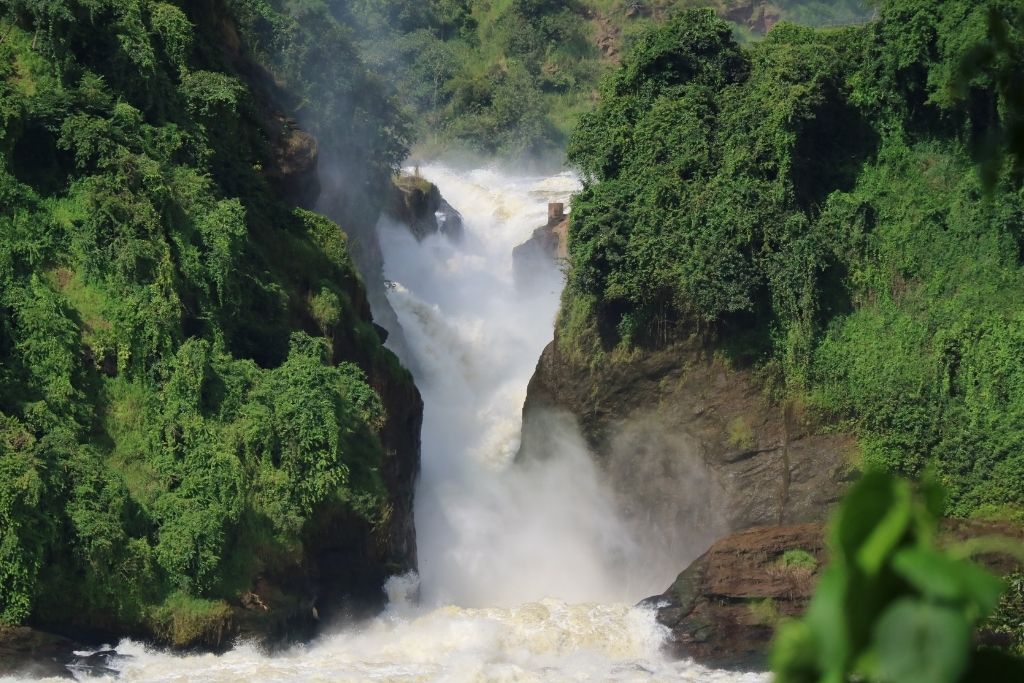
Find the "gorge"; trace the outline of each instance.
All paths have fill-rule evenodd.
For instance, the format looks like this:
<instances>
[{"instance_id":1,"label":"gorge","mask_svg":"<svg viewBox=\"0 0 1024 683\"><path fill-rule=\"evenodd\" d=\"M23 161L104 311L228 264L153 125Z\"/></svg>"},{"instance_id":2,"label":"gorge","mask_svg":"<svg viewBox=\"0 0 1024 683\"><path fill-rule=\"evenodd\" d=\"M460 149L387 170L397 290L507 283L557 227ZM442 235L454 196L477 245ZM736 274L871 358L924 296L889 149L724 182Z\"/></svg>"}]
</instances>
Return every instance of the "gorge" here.
<instances>
[{"instance_id":1,"label":"gorge","mask_svg":"<svg viewBox=\"0 0 1024 683\"><path fill-rule=\"evenodd\" d=\"M674 661L660 651L665 633L650 610L632 605L667 586L680 568L705 549L688 538L664 534L668 530L624 514L604 472L598 469L574 423L560 414L547 415L545 450L517 464L521 410L535 362L551 334L563 277L552 260L542 286L516 291L511 252L544 220L547 201L565 200L577 185L571 174L542 177L510 176L497 169L458 170L430 164L421 170L464 217L465 230L458 242L438 233L419 240L408 227L383 218L378 229L387 295L398 320L424 402L423 465L415 499L419 574L391 578L387 587L390 603L383 615L351 625L330 627L315 641L269 656L244 641L222 655L181 656L129 641L111 644L117 652L103 660L114 678L125 681L332 680L526 680L569 681L587 677L611 681L762 681L760 675L710 671L686 660ZM699 538L711 538L695 524L687 524Z\"/></svg>"},{"instance_id":2,"label":"gorge","mask_svg":"<svg viewBox=\"0 0 1024 683\"><path fill-rule=\"evenodd\" d=\"M239 0L9 0L0 4L0 679L520 681L768 681L771 667L778 682L963 683L1024 678L1024 315L1024 7L1014 0Z\"/></svg>"}]
</instances>

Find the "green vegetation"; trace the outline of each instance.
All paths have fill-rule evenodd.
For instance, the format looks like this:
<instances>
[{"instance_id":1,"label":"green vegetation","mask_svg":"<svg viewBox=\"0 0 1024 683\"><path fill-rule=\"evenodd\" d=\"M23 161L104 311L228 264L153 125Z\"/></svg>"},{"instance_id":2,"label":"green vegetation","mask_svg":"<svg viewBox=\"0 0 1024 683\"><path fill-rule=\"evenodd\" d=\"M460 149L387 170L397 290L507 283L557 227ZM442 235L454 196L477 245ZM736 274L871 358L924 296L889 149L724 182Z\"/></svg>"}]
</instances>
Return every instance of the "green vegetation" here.
<instances>
[{"instance_id":1,"label":"green vegetation","mask_svg":"<svg viewBox=\"0 0 1024 683\"><path fill-rule=\"evenodd\" d=\"M728 443L737 449L746 450L750 450L756 446L755 436L753 431L749 424L741 415L728 422L727 429Z\"/></svg>"},{"instance_id":2,"label":"green vegetation","mask_svg":"<svg viewBox=\"0 0 1024 683\"><path fill-rule=\"evenodd\" d=\"M750 600L747 606L751 616L757 623L774 628L779 624L781 617L779 613L777 605L772 598Z\"/></svg>"},{"instance_id":3,"label":"green vegetation","mask_svg":"<svg viewBox=\"0 0 1024 683\"><path fill-rule=\"evenodd\" d=\"M646 28L662 23L669 16L690 7L711 7L735 21L736 30L746 38L758 35L780 17L812 24L838 24L865 21L872 13L863 0L775 0L468 0L350 0L330 3L338 15L355 27L368 62L388 81L416 120L420 140L427 150L457 146L484 154L557 156L581 114L593 106L600 79Z\"/></svg>"},{"instance_id":4,"label":"green vegetation","mask_svg":"<svg viewBox=\"0 0 1024 683\"><path fill-rule=\"evenodd\" d=\"M558 331L560 347L590 354L660 347L695 335L739 365L754 366L777 398L801 400L823 421L857 433L865 464L916 477L933 464L950 492L948 514L1018 516L1024 508L1024 354L1024 193L1020 179L1024 8L1012 1L888 0L879 5L880 19L867 25L825 31L780 24L761 42L742 47L730 26L708 11L686 11L641 35L619 69L604 81L600 106L584 116L569 145L569 159L584 173L585 189L573 200L570 282Z\"/></svg>"},{"instance_id":5,"label":"green vegetation","mask_svg":"<svg viewBox=\"0 0 1024 683\"><path fill-rule=\"evenodd\" d=\"M1017 655L1024 656L1024 573L1016 572L1007 577L1007 589L995 613L986 625L995 633L1005 636L1009 641L1008 645Z\"/></svg>"},{"instance_id":6,"label":"green vegetation","mask_svg":"<svg viewBox=\"0 0 1024 683\"><path fill-rule=\"evenodd\" d=\"M772 652L772 665L778 683L806 683L860 681L872 683L946 683L1020 680L1024 673L1024 662L998 650L976 649L972 632L997 608L1004 583L954 550L941 551L936 545L937 520L945 506L941 489L927 483L916 493L906 481L874 471L854 485L832 520L828 536L831 558L803 620L785 624L779 632Z\"/></svg>"},{"instance_id":7,"label":"green vegetation","mask_svg":"<svg viewBox=\"0 0 1024 683\"><path fill-rule=\"evenodd\" d=\"M812 572L818 568L819 564L817 560L813 555L806 551L801 549L792 549L786 551L779 559L778 563L780 567L790 569L802 570Z\"/></svg>"},{"instance_id":8,"label":"green vegetation","mask_svg":"<svg viewBox=\"0 0 1024 683\"><path fill-rule=\"evenodd\" d=\"M346 162L356 197L387 183L406 151L405 124L359 61L345 31L320 4L252 0L211 2L132 0L14 0L0 11L0 620L149 633L176 644L216 643L232 603L260 577L289 577L305 560L304 533L331 513L369 530L385 521L391 507L378 470L385 456L378 437L387 416L370 380L402 384L410 380L377 339L343 233L335 223L280 200L282 112L297 111L319 135L323 154ZM353 221L374 208L351 205ZM336 68L321 69L328 52Z\"/></svg>"}]
</instances>

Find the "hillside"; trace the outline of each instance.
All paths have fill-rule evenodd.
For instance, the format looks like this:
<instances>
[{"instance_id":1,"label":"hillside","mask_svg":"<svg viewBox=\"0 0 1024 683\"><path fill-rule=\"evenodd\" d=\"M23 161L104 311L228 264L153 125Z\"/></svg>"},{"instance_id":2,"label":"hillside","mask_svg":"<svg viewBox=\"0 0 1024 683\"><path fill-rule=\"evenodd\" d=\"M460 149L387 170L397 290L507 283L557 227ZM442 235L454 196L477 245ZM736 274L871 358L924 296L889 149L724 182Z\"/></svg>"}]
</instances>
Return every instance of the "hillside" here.
<instances>
[{"instance_id":1,"label":"hillside","mask_svg":"<svg viewBox=\"0 0 1024 683\"><path fill-rule=\"evenodd\" d=\"M663 23L669 16L691 7L711 7L734 24L738 36L747 41L757 39L780 20L829 25L865 22L873 13L863 0L779 0L772 2L758 0L496 0L350 0L336 13L354 28L369 65L386 79L412 116L418 136L420 153L428 156L441 150L449 154L459 150L509 158L540 157L561 163L561 151L580 115L596 105L600 80L648 27Z\"/></svg>"},{"instance_id":2,"label":"hillside","mask_svg":"<svg viewBox=\"0 0 1024 683\"><path fill-rule=\"evenodd\" d=\"M136 634L179 645L223 646L239 630L272 636L308 630L318 609L325 616L347 596L375 601L383 578L416 563L410 504L418 460L419 397L406 370L384 349L339 225L308 210L318 195L317 159L347 176L348 190L334 188L337 218L356 230L372 230L378 210L368 189L384 189L405 152L402 120L362 65L344 30L322 8L288 13L284 3L85 0L46 2L5 2L0 21L0 418L0 622L36 624L72 633ZM325 52L340 62L326 74L317 66Z\"/></svg>"},{"instance_id":3,"label":"hillside","mask_svg":"<svg viewBox=\"0 0 1024 683\"><path fill-rule=\"evenodd\" d=\"M738 45L731 27L708 12L687 12L644 35L616 73L604 82L600 107L584 116L569 146L569 159L583 173L585 189L574 198L570 234L570 279L555 340L561 363L585 376L610 376L608 362L635 363L662 348L697 348L734 371L754 374L767 400L816 429L855 435L858 445L857 467L877 466L913 477L935 468L950 491L949 514L1020 517L1024 510L1024 401L1022 368L1024 265L1020 73L1024 48L1021 9L1017 3L903 2L885 2L879 22L862 27L817 31L783 23L758 44Z\"/></svg>"}]
</instances>

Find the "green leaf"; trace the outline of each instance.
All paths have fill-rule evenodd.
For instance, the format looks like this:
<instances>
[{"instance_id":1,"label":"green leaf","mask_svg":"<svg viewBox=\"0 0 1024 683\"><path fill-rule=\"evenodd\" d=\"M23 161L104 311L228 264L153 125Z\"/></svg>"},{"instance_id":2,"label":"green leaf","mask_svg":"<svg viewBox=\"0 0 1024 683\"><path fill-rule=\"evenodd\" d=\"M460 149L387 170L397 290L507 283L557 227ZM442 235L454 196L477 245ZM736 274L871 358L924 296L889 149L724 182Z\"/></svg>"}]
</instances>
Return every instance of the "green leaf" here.
<instances>
[{"instance_id":1,"label":"green leaf","mask_svg":"<svg viewBox=\"0 0 1024 683\"><path fill-rule=\"evenodd\" d=\"M976 618L980 620L992 613L998 605L1001 597L1006 588L1005 582L982 567L973 563L964 561L960 563L958 576L963 583L966 594L978 611Z\"/></svg>"},{"instance_id":2,"label":"green leaf","mask_svg":"<svg viewBox=\"0 0 1024 683\"><path fill-rule=\"evenodd\" d=\"M844 600L845 594L848 589L845 571L842 565L834 564L827 568L820 579L817 590L808 608L805 620L811 631L817 644L818 666L823 673L840 673L845 670L845 665L850 656L850 646L849 627L845 617Z\"/></svg>"},{"instance_id":3,"label":"green leaf","mask_svg":"<svg viewBox=\"0 0 1024 683\"><path fill-rule=\"evenodd\" d=\"M938 519L942 517L947 507L948 501L948 492L943 486L936 472L930 469L925 472L920 483L919 489L921 497L924 502L927 514L933 519Z\"/></svg>"},{"instance_id":4,"label":"green leaf","mask_svg":"<svg viewBox=\"0 0 1024 683\"><path fill-rule=\"evenodd\" d=\"M876 575L889 556L905 536L912 520L912 507L910 486L905 482L892 480L892 504L870 535L864 542L857 554L858 566L869 575Z\"/></svg>"},{"instance_id":5,"label":"green leaf","mask_svg":"<svg viewBox=\"0 0 1024 683\"><path fill-rule=\"evenodd\" d=\"M818 651L813 632L806 622L798 621L783 624L780 628L773 644L770 659L773 670L776 674L775 683L815 683L819 680Z\"/></svg>"},{"instance_id":6,"label":"green leaf","mask_svg":"<svg viewBox=\"0 0 1024 683\"><path fill-rule=\"evenodd\" d=\"M968 562L955 560L935 550L914 548L901 551L893 559L893 568L906 580L930 599L970 604L974 610L973 618L979 618L991 612L997 604L1004 588L1003 582L984 569Z\"/></svg>"},{"instance_id":7,"label":"green leaf","mask_svg":"<svg viewBox=\"0 0 1024 683\"><path fill-rule=\"evenodd\" d=\"M846 557L855 557L857 551L889 509L892 498L892 483L889 477L880 472L873 471L867 473L851 487L837 512L831 535L831 544L834 550L839 551Z\"/></svg>"},{"instance_id":8,"label":"green leaf","mask_svg":"<svg viewBox=\"0 0 1024 683\"><path fill-rule=\"evenodd\" d=\"M869 574L875 574L884 563L886 557L899 543L906 533L911 520L911 493L909 485L880 472L869 472L852 487L840 509L833 533L833 546L847 557L856 558L858 566Z\"/></svg>"},{"instance_id":9,"label":"green leaf","mask_svg":"<svg viewBox=\"0 0 1024 683\"><path fill-rule=\"evenodd\" d=\"M904 599L897 602L882 616L875 630L874 647L877 653L878 675L880 680L889 683L955 683L966 669L971 645L971 628L965 617L959 612L953 609L910 599Z\"/></svg>"},{"instance_id":10,"label":"green leaf","mask_svg":"<svg viewBox=\"0 0 1024 683\"><path fill-rule=\"evenodd\" d=\"M893 567L897 573L928 598L935 600L958 601L964 597L962 582L958 578L959 564L941 553L931 549L910 548L900 551L893 559Z\"/></svg>"}]
</instances>

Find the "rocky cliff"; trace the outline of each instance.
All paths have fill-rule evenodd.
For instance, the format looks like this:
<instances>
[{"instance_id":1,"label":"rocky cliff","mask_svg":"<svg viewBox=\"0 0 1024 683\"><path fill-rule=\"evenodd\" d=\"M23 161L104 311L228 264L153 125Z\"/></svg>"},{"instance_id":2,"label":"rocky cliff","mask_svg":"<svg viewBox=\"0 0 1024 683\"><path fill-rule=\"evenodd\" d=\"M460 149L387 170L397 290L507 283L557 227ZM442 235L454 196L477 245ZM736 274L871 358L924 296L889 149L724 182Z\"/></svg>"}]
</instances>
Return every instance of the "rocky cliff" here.
<instances>
[{"instance_id":1,"label":"rocky cliff","mask_svg":"<svg viewBox=\"0 0 1024 683\"><path fill-rule=\"evenodd\" d=\"M407 226L417 239L421 240L430 235L439 233L458 241L463 235L463 221L460 213L445 200L437 186L418 175L407 175L403 174L395 178L389 190L384 207L385 213L395 220Z\"/></svg>"},{"instance_id":2,"label":"rocky cliff","mask_svg":"<svg viewBox=\"0 0 1024 683\"><path fill-rule=\"evenodd\" d=\"M514 277L518 289L528 288L537 282L536 275L539 268L546 272L551 261L562 262L568 258L568 238L569 220L565 212L563 203L549 203L548 222L534 231L528 240L513 250Z\"/></svg>"},{"instance_id":3,"label":"rocky cliff","mask_svg":"<svg viewBox=\"0 0 1024 683\"><path fill-rule=\"evenodd\" d=\"M671 647L675 654L717 666L754 667L761 664L777 618L799 615L805 607L824 556L821 524L851 478L855 476L856 441L848 435L829 432L810 421L798 405L772 403L749 370L737 369L693 340L660 350L584 365L556 340L545 349L530 384L524 411L522 458L544 457L547 417L554 411L571 413L630 516L656 528L664 539L692 551L692 558L714 545L688 568L665 594L652 601L660 608L659 619L672 630ZM794 550L804 562L791 566L780 559Z\"/></svg>"},{"instance_id":4,"label":"rocky cliff","mask_svg":"<svg viewBox=\"0 0 1024 683\"><path fill-rule=\"evenodd\" d=\"M545 349L530 384L524 411L523 457L542 451L538 444L543 438L543 414L552 409L565 410L575 416L591 448L628 506L641 511L666 527L691 526L709 543L724 534L758 526L822 521L853 473L856 442L848 435L824 432L806 418L798 405L776 405L766 398L749 371L733 368L695 342L681 343L659 351L639 353L630 358L581 367L554 342Z\"/></svg>"}]
</instances>

